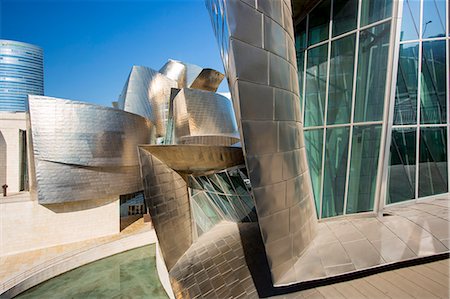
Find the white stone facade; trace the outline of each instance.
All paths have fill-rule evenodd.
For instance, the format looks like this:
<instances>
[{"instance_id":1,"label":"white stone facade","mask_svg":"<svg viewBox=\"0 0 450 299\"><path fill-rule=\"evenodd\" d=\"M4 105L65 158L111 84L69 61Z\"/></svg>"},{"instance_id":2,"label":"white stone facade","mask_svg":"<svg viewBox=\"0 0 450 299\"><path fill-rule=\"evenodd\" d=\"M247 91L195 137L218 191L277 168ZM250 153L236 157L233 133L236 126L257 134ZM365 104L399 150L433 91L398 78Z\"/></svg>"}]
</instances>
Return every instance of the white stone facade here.
<instances>
[{"instance_id":1,"label":"white stone facade","mask_svg":"<svg viewBox=\"0 0 450 299\"><path fill-rule=\"evenodd\" d=\"M0 112L0 187L6 183L8 186L7 193L15 193L20 191L20 138L19 134L20 130L26 130L26 112Z\"/></svg>"}]
</instances>

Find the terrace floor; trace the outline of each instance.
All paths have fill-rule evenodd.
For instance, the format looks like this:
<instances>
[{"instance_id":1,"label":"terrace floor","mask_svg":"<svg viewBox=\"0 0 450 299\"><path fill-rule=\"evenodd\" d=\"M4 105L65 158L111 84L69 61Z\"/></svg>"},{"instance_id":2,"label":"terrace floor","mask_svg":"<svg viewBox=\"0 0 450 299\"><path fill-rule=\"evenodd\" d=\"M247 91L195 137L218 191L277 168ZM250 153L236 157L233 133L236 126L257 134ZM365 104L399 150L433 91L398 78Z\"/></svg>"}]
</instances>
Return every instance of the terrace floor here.
<instances>
[{"instance_id":1,"label":"terrace floor","mask_svg":"<svg viewBox=\"0 0 450 299\"><path fill-rule=\"evenodd\" d=\"M258 223L240 223L222 222L204 234L191 246L170 271L170 276L177 283L172 283L176 297L253 298L264 297L297 298L449 298L449 213L450 195L403 204L386 208L381 216L353 216L320 222L318 235L302 256L292 267L291 271L286 274L284 284L274 286L259 229Z\"/></svg>"},{"instance_id":2,"label":"terrace floor","mask_svg":"<svg viewBox=\"0 0 450 299\"><path fill-rule=\"evenodd\" d=\"M321 221L318 225L318 233L313 242L289 271L281 280L276 282L277 286L316 280L376 267L380 267L399 262L449 252L450 242L450 227L449 216L450 194L438 198L423 200L413 203L407 203L388 207L384 209L382 215L377 217L359 217L351 216L334 220Z\"/></svg>"}]
</instances>

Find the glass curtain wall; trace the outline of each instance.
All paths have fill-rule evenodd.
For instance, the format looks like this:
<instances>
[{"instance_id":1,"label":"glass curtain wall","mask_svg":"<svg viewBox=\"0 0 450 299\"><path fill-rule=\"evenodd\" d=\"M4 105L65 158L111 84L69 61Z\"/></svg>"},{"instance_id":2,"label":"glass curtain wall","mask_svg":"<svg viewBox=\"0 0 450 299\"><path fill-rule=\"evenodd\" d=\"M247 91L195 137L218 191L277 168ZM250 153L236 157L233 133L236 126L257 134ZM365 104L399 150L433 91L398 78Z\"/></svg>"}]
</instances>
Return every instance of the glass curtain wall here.
<instances>
[{"instance_id":1,"label":"glass curtain wall","mask_svg":"<svg viewBox=\"0 0 450 299\"><path fill-rule=\"evenodd\" d=\"M296 21L295 34L301 105L303 113L306 146L318 218L323 218L346 214L370 211L374 210L374 204L379 158L386 88L387 69L391 24L392 0L324 0L309 12L304 19Z\"/></svg>"},{"instance_id":2,"label":"glass curtain wall","mask_svg":"<svg viewBox=\"0 0 450 299\"><path fill-rule=\"evenodd\" d=\"M229 168L221 172L208 175L200 176L189 175L189 190L191 207L196 225L198 236L206 232L219 222L225 220L235 222L252 222L256 221L256 214L253 200L250 194L250 186L245 182L249 182L247 175L245 173L245 167Z\"/></svg>"},{"instance_id":3,"label":"glass curtain wall","mask_svg":"<svg viewBox=\"0 0 450 299\"><path fill-rule=\"evenodd\" d=\"M447 0L404 0L399 13L401 17L401 28L399 34L399 45L396 88L394 98L393 125L392 129L388 173L388 184L386 200L386 204L395 203L448 192L448 169L449 147L448 143L449 125L449 39L449 5Z\"/></svg>"}]
</instances>

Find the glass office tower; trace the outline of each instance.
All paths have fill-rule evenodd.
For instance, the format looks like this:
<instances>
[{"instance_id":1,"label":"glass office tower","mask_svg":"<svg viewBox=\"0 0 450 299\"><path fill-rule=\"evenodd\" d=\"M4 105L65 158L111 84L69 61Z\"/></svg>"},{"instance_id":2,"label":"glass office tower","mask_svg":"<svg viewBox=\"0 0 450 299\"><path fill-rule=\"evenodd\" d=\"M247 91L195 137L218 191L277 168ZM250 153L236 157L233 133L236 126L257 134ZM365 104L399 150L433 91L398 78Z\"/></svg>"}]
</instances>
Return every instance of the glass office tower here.
<instances>
[{"instance_id":1,"label":"glass office tower","mask_svg":"<svg viewBox=\"0 0 450 299\"><path fill-rule=\"evenodd\" d=\"M305 139L317 212L320 218L356 213L377 211L385 205L449 192L448 146L449 122L449 4L444 0L322 0L307 12L297 16L294 20L301 107L304 121Z\"/></svg>"},{"instance_id":2,"label":"glass office tower","mask_svg":"<svg viewBox=\"0 0 450 299\"><path fill-rule=\"evenodd\" d=\"M30 44L15 41L5 40L0 40L0 111L9 111L13 112L20 111L27 111L27 94L39 95L43 95L44 90L43 79L43 52L41 48Z\"/></svg>"}]
</instances>

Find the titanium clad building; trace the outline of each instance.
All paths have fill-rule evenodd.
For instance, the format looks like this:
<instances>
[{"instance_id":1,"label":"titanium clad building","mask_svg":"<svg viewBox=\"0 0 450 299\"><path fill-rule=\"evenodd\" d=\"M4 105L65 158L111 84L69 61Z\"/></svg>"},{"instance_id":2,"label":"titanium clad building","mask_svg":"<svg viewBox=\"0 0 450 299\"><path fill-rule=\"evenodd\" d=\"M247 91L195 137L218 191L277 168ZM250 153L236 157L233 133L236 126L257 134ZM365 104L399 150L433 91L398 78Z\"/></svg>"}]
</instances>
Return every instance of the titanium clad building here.
<instances>
[{"instance_id":1,"label":"titanium clad building","mask_svg":"<svg viewBox=\"0 0 450 299\"><path fill-rule=\"evenodd\" d=\"M41 48L33 45L21 42L6 40L0 40L0 111L8 111L15 112L27 110L27 94L38 95L44 95L43 69L43 52Z\"/></svg>"}]
</instances>

